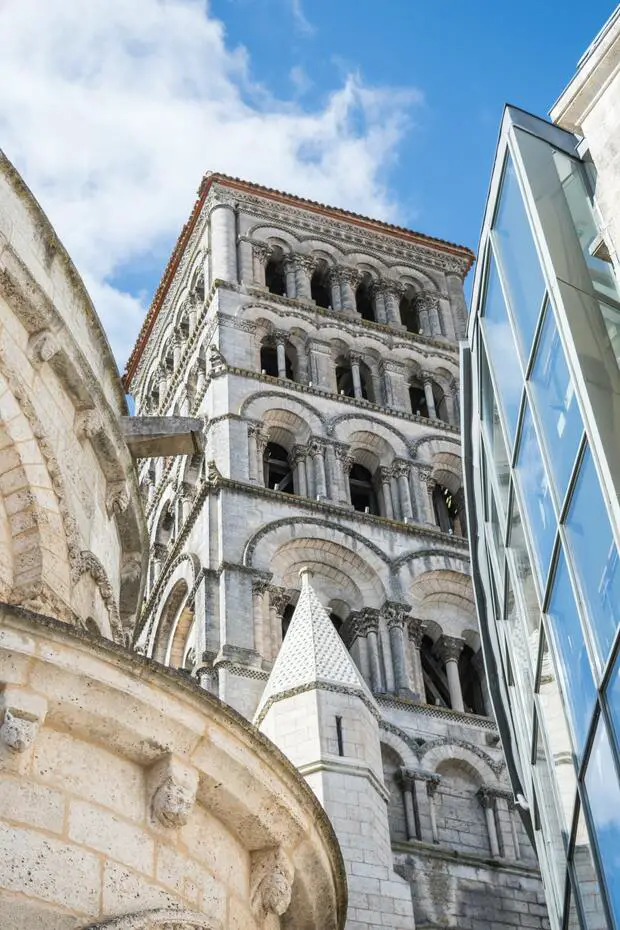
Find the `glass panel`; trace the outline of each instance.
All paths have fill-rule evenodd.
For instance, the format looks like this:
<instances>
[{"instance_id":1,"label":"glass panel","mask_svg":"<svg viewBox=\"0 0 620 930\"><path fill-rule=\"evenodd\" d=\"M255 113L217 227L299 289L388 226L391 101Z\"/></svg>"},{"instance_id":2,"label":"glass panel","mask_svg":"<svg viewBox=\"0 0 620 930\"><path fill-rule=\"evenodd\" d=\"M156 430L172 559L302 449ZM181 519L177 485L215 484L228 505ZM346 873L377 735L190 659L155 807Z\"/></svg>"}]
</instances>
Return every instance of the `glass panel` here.
<instances>
[{"instance_id":1,"label":"glass panel","mask_svg":"<svg viewBox=\"0 0 620 930\"><path fill-rule=\"evenodd\" d=\"M605 663L620 620L620 569L617 549L613 539L610 523L590 449L587 446L581 465L566 521L566 534L569 550L580 588L580 593L590 622L601 663Z\"/></svg>"},{"instance_id":2,"label":"glass panel","mask_svg":"<svg viewBox=\"0 0 620 930\"><path fill-rule=\"evenodd\" d=\"M606 689L607 700L607 704L611 717L612 725L615 733L617 745L620 747L620 654L618 655Z\"/></svg>"},{"instance_id":3,"label":"glass panel","mask_svg":"<svg viewBox=\"0 0 620 930\"><path fill-rule=\"evenodd\" d=\"M534 773L541 830L541 836L537 836L537 846L541 846L548 864L553 881L556 902L563 902L566 873L566 835L559 817L553 783L553 768L550 763L542 735L538 728L536 738L536 745Z\"/></svg>"},{"instance_id":4,"label":"glass panel","mask_svg":"<svg viewBox=\"0 0 620 930\"><path fill-rule=\"evenodd\" d=\"M540 420L547 449L547 457L559 496L563 499L573 467L583 430L583 426L572 381L568 369L551 306L547 303L545 318L531 376L536 411Z\"/></svg>"},{"instance_id":5,"label":"glass panel","mask_svg":"<svg viewBox=\"0 0 620 930\"><path fill-rule=\"evenodd\" d=\"M512 587L509 573L506 577L506 609L505 618L507 639L512 659L512 666L523 715L529 729L531 725L534 685L532 671L537 661L538 636L535 634L528 640L525 634Z\"/></svg>"},{"instance_id":6,"label":"glass panel","mask_svg":"<svg viewBox=\"0 0 620 930\"><path fill-rule=\"evenodd\" d=\"M581 756L592 714L595 698L595 689L592 672L574 599L564 553L560 551L554 577L549 607L547 613L552 639L552 649L566 707L568 711L577 756Z\"/></svg>"},{"instance_id":7,"label":"glass panel","mask_svg":"<svg viewBox=\"0 0 620 930\"><path fill-rule=\"evenodd\" d=\"M516 496L513 495L510 524L510 529L508 549L511 572L517 582L522 598L525 618L529 635L537 632L539 624L539 616L540 610L530 561L526 546L524 532Z\"/></svg>"},{"instance_id":8,"label":"glass panel","mask_svg":"<svg viewBox=\"0 0 620 930\"><path fill-rule=\"evenodd\" d=\"M592 833L599 851L599 861L605 881L608 902L618 924L620 917L620 788L608 735L601 717L598 724L585 777L585 785L589 810L589 820L593 828Z\"/></svg>"},{"instance_id":9,"label":"glass panel","mask_svg":"<svg viewBox=\"0 0 620 930\"><path fill-rule=\"evenodd\" d=\"M493 469L500 497L498 503L503 514L507 513L510 476L510 467L500 423L499 411L494 394L484 347L480 339L481 393L482 421L485 426L487 462Z\"/></svg>"},{"instance_id":10,"label":"glass panel","mask_svg":"<svg viewBox=\"0 0 620 930\"><path fill-rule=\"evenodd\" d=\"M541 588L545 588L545 581L548 570L556 532L556 519L549 488L535 432L530 409L526 407L519 447L518 457L515 468L516 477L521 490L532 538L537 572Z\"/></svg>"},{"instance_id":11,"label":"glass panel","mask_svg":"<svg viewBox=\"0 0 620 930\"><path fill-rule=\"evenodd\" d=\"M574 847L571 853L571 859L585 923L588 930L606 930L607 924L600 888L595 868L585 821L582 809L579 815Z\"/></svg>"},{"instance_id":12,"label":"glass panel","mask_svg":"<svg viewBox=\"0 0 620 930\"><path fill-rule=\"evenodd\" d=\"M575 896L571 887L568 904L566 911L564 925L564 930L580 930L580 925L576 905L574 900Z\"/></svg>"},{"instance_id":13,"label":"glass panel","mask_svg":"<svg viewBox=\"0 0 620 930\"><path fill-rule=\"evenodd\" d=\"M484 299L482 325L489 359L495 378L510 440L514 441L523 381L522 371L519 363L495 264L492 254L489 261L486 291Z\"/></svg>"},{"instance_id":14,"label":"glass panel","mask_svg":"<svg viewBox=\"0 0 620 930\"><path fill-rule=\"evenodd\" d=\"M492 238L516 327L524 361L528 359L534 332L542 304L545 287L544 281L530 226L516 176L512 160L509 155L506 160L498 211L493 227Z\"/></svg>"}]
</instances>

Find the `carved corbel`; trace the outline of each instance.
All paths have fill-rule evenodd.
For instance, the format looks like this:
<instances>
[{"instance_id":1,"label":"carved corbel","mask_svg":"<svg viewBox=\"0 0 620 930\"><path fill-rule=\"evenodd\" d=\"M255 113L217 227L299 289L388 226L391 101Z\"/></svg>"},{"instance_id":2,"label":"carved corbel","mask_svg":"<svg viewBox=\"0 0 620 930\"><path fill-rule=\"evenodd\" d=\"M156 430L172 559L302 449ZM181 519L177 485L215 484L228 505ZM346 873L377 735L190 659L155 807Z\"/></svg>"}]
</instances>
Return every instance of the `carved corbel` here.
<instances>
[{"instance_id":1,"label":"carved corbel","mask_svg":"<svg viewBox=\"0 0 620 930\"><path fill-rule=\"evenodd\" d=\"M38 368L49 360L60 351L60 346L56 338L52 332L48 330L43 330L30 336L27 348L27 354L33 366L33 367Z\"/></svg>"},{"instance_id":2,"label":"carved corbel","mask_svg":"<svg viewBox=\"0 0 620 930\"><path fill-rule=\"evenodd\" d=\"M103 421L98 411L93 408L81 410L77 415L75 426L76 433L79 439L92 439L96 435L103 430Z\"/></svg>"},{"instance_id":3,"label":"carved corbel","mask_svg":"<svg viewBox=\"0 0 620 930\"><path fill-rule=\"evenodd\" d=\"M108 483L106 501L106 508L107 512L110 517L124 513L128 508L130 500L129 489L126 481L122 480Z\"/></svg>"},{"instance_id":4,"label":"carved corbel","mask_svg":"<svg viewBox=\"0 0 620 930\"><path fill-rule=\"evenodd\" d=\"M152 817L166 828L175 828L185 825L189 820L195 804L198 785L198 772L169 753L153 765L149 773L149 781Z\"/></svg>"},{"instance_id":5,"label":"carved corbel","mask_svg":"<svg viewBox=\"0 0 620 930\"><path fill-rule=\"evenodd\" d=\"M279 916L283 915L288 908L291 900L294 871L293 865L280 847L255 851L251 855L250 888L250 904L252 912L260 920L264 920L269 912Z\"/></svg>"},{"instance_id":6,"label":"carved corbel","mask_svg":"<svg viewBox=\"0 0 620 930\"><path fill-rule=\"evenodd\" d=\"M44 722L47 711L47 701L42 697L22 690L18 688L7 688L0 696L0 713L3 717L3 721L0 727L0 741L11 753L23 753L32 745L39 728Z\"/></svg>"}]
</instances>

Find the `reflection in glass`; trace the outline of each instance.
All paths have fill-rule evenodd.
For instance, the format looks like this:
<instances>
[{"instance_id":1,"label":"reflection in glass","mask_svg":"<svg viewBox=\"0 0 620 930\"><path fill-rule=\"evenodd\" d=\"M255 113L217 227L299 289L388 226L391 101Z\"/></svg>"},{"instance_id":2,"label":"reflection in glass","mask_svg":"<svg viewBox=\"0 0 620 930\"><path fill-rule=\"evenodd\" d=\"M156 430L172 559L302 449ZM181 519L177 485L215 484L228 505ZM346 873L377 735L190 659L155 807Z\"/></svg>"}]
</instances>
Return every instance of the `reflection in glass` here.
<instances>
[{"instance_id":1,"label":"reflection in glass","mask_svg":"<svg viewBox=\"0 0 620 930\"><path fill-rule=\"evenodd\" d=\"M557 525L549 487L543 464L529 406L525 411L515 471L521 490L533 542L536 568L541 588L543 588L549 566Z\"/></svg>"},{"instance_id":2,"label":"reflection in glass","mask_svg":"<svg viewBox=\"0 0 620 930\"><path fill-rule=\"evenodd\" d=\"M499 411L492 385L485 350L480 340L481 409L481 417L485 428L486 438L487 463L493 470L499 492L499 499L498 504L503 514L507 513L510 476L510 467L500 423Z\"/></svg>"},{"instance_id":3,"label":"reflection in glass","mask_svg":"<svg viewBox=\"0 0 620 930\"><path fill-rule=\"evenodd\" d=\"M600 887L596 873L589 839L582 808L578 820L574 846L571 852L571 857L584 919L588 930L606 930L607 923L600 891Z\"/></svg>"},{"instance_id":4,"label":"reflection in glass","mask_svg":"<svg viewBox=\"0 0 620 930\"><path fill-rule=\"evenodd\" d=\"M606 690L607 698L607 706L609 710L616 739L616 743L620 748L620 655L619 655L612 670Z\"/></svg>"},{"instance_id":5,"label":"reflection in glass","mask_svg":"<svg viewBox=\"0 0 620 930\"><path fill-rule=\"evenodd\" d=\"M610 743L602 718L600 718L587 767L585 778L585 785L591 822L593 826L593 835L599 854L599 861L605 881L608 902L613 913L620 919L620 790Z\"/></svg>"},{"instance_id":6,"label":"reflection in glass","mask_svg":"<svg viewBox=\"0 0 620 930\"><path fill-rule=\"evenodd\" d=\"M500 195L500 205L493 225L492 240L507 291L507 296L517 329L523 360L527 360L540 311L545 288L543 277L530 226L516 176L512 159L507 155Z\"/></svg>"},{"instance_id":7,"label":"reflection in glass","mask_svg":"<svg viewBox=\"0 0 620 930\"><path fill-rule=\"evenodd\" d=\"M564 496L573 467L583 429L581 417L578 407L574 388L568 369L551 306L547 303L544 322L530 379L536 401L535 408L540 419L547 450L547 457L560 498Z\"/></svg>"},{"instance_id":8,"label":"reflection in glass","mask_svg":"<svg viewBox=\"0 0 620 930\"><path fill-rule=\"evenodd\" d=\"M522 597L524 612L524 617L529 635L537 633L539 624L539 614L540 610L529 557L526 546L524 532L519 509L515 495L513 494L508 545L509 555L508 559L511 572L516 580Z\"/></svg>"},{"instance_id":9,"label":"reflection in glass","mask_svg":"<svg viewBox=\"0 0 620 930\"><path fill-rule=\"evenodd\" d=\"M605 663L617 628L620 623L620 569L617 550L613 537L605 503L601 491L590 448L587 446L581 465L566 521L566 532L571 558L579 583L582 600L585 605L600 659Z\"/></svg>"},{"instance_id":10,"label":"reflection in glass","mask_svg":"<svg viewBox=\"0 0 620 930\"><path fill-rule=\"evenodd\" d=\"M538 647L538 637L535 632L529 639L526 637L524 625L520 616L509 573L506 577L506 605L505 612L506 636L512 659L512 666L519 700L525 720L530 722L532 713L534 685L532 671L536 664Z\"/></svg>"},{"instance_id":11,"label":"reflection in glass","mask_svg":"<svg viewBox=\"0 0 620 930\"><path fill-rule=\"evenodd\" d=\"M565 835L558 815L556 799L553 784L553 771L538 723L536 728L534 776L538 813L541 820L541 836L537 838L537 849L544 854L553 882L553 889L559 913L562 908L566 870Z\"/></svg>"},{"instance_id":12,"label":"reflection in glass","mask_svg":"<svg viewBox=\"0 0 620 930\"><path fill-rule=\"evenodd\" d=\"M510 441L514 441L523 381L522 371L520 366L495 264L491 254L489 261L486 290L484 300L482 323L489 361L498 387L500 403L502 407Z\"/></svg>"},{"instance_id":13,"label":"reflection in glass","mask_svg":"<svg viewBox=\"0 0 620 930\"><path fill-rule=\"evenodd\" d=\"M595 699L595 688L590 664L574 599L570 580L563 551L560 551L554 577L549 607L547 612L553 643L558 672L565 704L568 710L575 749L579 757L582 753Z\"/></svg>"}]
</instances>

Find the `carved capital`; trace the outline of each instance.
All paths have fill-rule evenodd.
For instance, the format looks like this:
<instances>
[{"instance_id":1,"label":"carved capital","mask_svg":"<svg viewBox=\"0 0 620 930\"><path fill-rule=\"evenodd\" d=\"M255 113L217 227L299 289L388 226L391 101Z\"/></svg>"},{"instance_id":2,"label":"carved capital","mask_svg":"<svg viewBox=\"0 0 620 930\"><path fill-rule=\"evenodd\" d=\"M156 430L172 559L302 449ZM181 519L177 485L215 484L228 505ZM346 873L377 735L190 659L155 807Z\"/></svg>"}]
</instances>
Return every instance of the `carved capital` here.
<instances>
[{"instance_id":1,"label":"carved capital","mask_svg":"<svg viewBox=\"0 0 620 930\"><path fill-rule=\"evenodd\" d=\"M167 546L163 544L159 543L155 543L152 548L153 555L153 559L154 559L160 562L164 562L167 556Z\"/></svg>"},{"instance_id":2,"label":"carved capital","mask_svg":"<svg viewBox=\"0 0 620 930\"><path fill-rule=\"evenodd\" d=\"M260 427L256 430L256 442L258 454L262 457L265 451L269 441L269 433L264 428Z\"/></svg>"},{"instance_id":3,"label":"carved capital","mask_svg":"<svg viewBox=\"0 0 620 930\"><path fill-rule=\"evenodd\" d=\"M407 621L407 627L408 637L411 643L418 649L421 647L423 637L425 634L427 627L425 622L419 618L409 617Z\"/></svg>"},{"instance_id":4,"label":"carved capital","mask_svg":"<svg viewBox=\"0 0 620 930\"><path fill-rule=\"evenodd\" d=\"M406 285L401 282L383 278L380 283L382 290L386 293L398 299L403 295L406 289Z\"/></svg>"},{"instance_id":5,"label":"carved capital","mask_svg":"<svg viewBox=\"0 0 620 930\"><path fill-rule=\"evenodd\" d=\"M428 796L432 798L436 793L441 781L441 776L437 775L432 775L426 779L426 784L427 792Z\"/></svg>"},{"instance_id":6,"label":"carved capital","mask_svg":"<svg viewBox=\"0 0 620 930\"><path fill-rule=\"evenodd\" d=\"M181 482L178 493L181 500L187 503L191 503L194 499L196 495L196 486L189 482L185 481Z\"/></svg>"},{"instance_id":7,"label":"carved capital","mask_svg":"<svg viewBox=\"0 0 620 930\"><path fill-rule=\"evenodd\" d=\"M335 448L335 454L337 459L340 463L345 476L349 475L353 466L355 463L354 457L350 454L348 446L336 445Z\"/></svg>"},{"instance_id":8,"label":"carved capital","mask_svg":"<svg viewBox=\"0 0 620 930\"><path fill-rule=\"evenodd\" d=\"M167 828L173 828L185 825L188 821L195 805L198 782L198 772L172 755L166 755L153 765L149 774L149 784L151 792L151 810L153 818Z\"/></svg>"},{"instance_id":9,"label":"carved capital","mask_svg":"<svg viewBox=\"0 0 620 930\"><path fill-rule=\"evenodd\" d=\"M381 483L385 484L389 484L393 475L392 466L379 466L379 475Z\"/></svg>"},{"instance_id":10,"label":"carved capital","mask_svg":"<svg viewBox=\"0 0 620 930\"><path fill-rule=\"evenodd\" d=\"M411 606L389 601L382 606L381 615L386 621L389 630L394 627L404 628L407 619L407 615Z\"/></svg>"},{"instance_id":11,"label":"carved capital","mask_svg":"<svg viewBox=\"0 0 620 930\"><path fill-rule=\"evenodd\" d=\"M250 863L250 904L252 912L262 922L270 912L278 916L283 915L288 908L291 900L294 871L293 865L280 847L259 850L252 853Z\"/></svg>"},{"instance_id":12,"label":"carved capital","mask_svg":"<svg viewBox=\"0 0 620 930\"><path fill-rule=\"evenodd\" d=\"M311 256L295 253L293 256L295 267L303 271L307 274L311 274L314 269L317 261Z\"/></svg>"},{"instance_id":13,"label":"carved capital","mask_svg":"<svg viewBox=\"0 0 620 930\"><path fill-rule=\"evenodd\" d=\"M481 806L485 809L494 809L496 804L497 795L494 791L484 786L483 786L475 793Z\"/></svg>"},{"instance_id":14,"label":"carved capital","mask_svg":"<svg viewBox=\"0 0 620 930\"><path fill-rule=\"evenodd\" d=\"M341 266L339 269L339 277L342 282L345 282L351 285L351 287L355 287L361 278L361 274L357 269L346 266Z\"/></svg>"},{"instance_id":15,"label":"carved capital","mask_svg":"<svg viewBox=\"0 0 620 930\"><path fill-rule=\"evenodd\" d=\"M30 336L27 347L27 353L33 367L37 368L49 360L60 351L60 346L56 337L50 330L43 330Z\"/></svg>"},{"instance_id":16,"label":"carved capital","mask_svg":"<svg viewBox=\"0 0 620 930\"><path fill-rule=\"evenodd\" d=\"M289 458L291 464L295 466L299 464L300 461L305 461L308 454L308 447L301 445L295 445L292 449Z\"/></svg>"},{"instance_id":17,"label":"carved capital","mask_svg":"<svg viewBox=\"0 0 620 930\"><path fill-rule=\"evenodd\" d=\"M366 636L371 632L378 633L379 621L379 611L374 608L363 608L359 614L359 623L360 635Z\"/></svg>"},{"instance_id":18,"label":"carved capital","mask_svg":"<svg viewBox=\"0 0 620 930\"><path fill-rule=\"evenodd\" d=\"M270 585L268 589L269 593L270 605L275 611L277 616L282 617L284 610L290 601L290 593L286 588L274 585Z\"/></svg>"},{"instance_id":19,"label":"carved capital","mask_svg":"<svg viewBox=\"0 0 620 930\"><path fill-rule=\"evenodd\" d=\"M273 332L272 338L276 345L284 345L284 346L288 343L289 335L287 331L277 330Z\"/></svg>"},{"instance_id":20,"label":"carved capital","mask_svg":"<svg viewBox=\"0 0 620 930\"><path fill-rule=\"evenodd\" d=\"M266 578L262 577L253 577L251 582L252 588L253 593L262 596L268 591L270 586L269 582Z\"/></svg>"},{"instance_id":21,"label":"carved capital","mask_svg":"<svg viewBox=\"0 0 620 930\"><path fill-rule=\"evenodd\" d=\"M312 438L309 444L309 451L312 456L322 456L325 454L326 444L324 440L320 438Z\"/></svg>"},{"instance_id":22,"label":"carved capital","mask_svg":"<svg viewBox=\"0 0 620 930\"><path fill-rule=\"evenodd\" d=\"M439 638L435 645L435 650L441 661L445 663L449 661L458 661L464 647L465 643L461 638L444 635Z\"/></svg>"},{"instance_id":23,"label":"carved capital","mask_svg":"<svg viewBox=\"0 0 620 930\"><path fill-rule=\"evenodd\" d=\"M109 516L119 515L125 512L129 506L130 498L129 490L126 480L110 482L107 487L106 500L106 509Z\"/></svg>"},{"instance_id":24,"label":"carved capital","mask_svg":"<svg viewBox=\"0 0 620 930\"><path fill-rule=\"evenodd\" d=\"M252 243L252 252L253 258L257 260L261 265L266 265L272 253L271 247L265 243L256 243Z\"/></svg>"},{"instance_id":25,"label":"carved capital","mask_svg":"<svg viewBox=\"0 0 620 930\"><path fill-rule=\"evenodd\" d=\"M76 416L75 428L78 439L91 439L96 435L103 430L103 421L99 412L93 408L80 411Z\"/></svg>"},{"instance_id":26,"label":"carved capital","mask_svg":"<svg viewBox=\"0 0 620 930\"><path fill-rule=\"evenodd\" d=\"M395 460L392 465L393 474L398 478L403 477L408 478L410 471L411 463L405 460Z\"/></svg>"},{"instance_id":27,"label":"carved capital","mask_svg":"<svg viewBox=\"0 0 620 930\"><path fill-rule=\"evenodd\" d=\"M227 366L227 362L224 356L216 346L212 344L209 348L209 367L212 372L220 370Z\"/></svg>"},{"instance_id":28,"label":"carved capital","mask_svg":"<svg viewBox=\"0 0 620 930\"><path fill-rule=\"evenodd\" d=\"M417 303L419 309L428 310L436 310L439 306L439 296L426 292L418 296Z\"/></svg>"},{"instance_id":29,"label":"carved capital","mask_svg":"<svg viewBox=\"0 0 620 930\"><path fill-rule=\"evenodd\" d=\"M403 789L410 791L414 790L416 774L414 771L406 768L400 768L398 771L398 778Z\"/></svg>"}]
</instances>

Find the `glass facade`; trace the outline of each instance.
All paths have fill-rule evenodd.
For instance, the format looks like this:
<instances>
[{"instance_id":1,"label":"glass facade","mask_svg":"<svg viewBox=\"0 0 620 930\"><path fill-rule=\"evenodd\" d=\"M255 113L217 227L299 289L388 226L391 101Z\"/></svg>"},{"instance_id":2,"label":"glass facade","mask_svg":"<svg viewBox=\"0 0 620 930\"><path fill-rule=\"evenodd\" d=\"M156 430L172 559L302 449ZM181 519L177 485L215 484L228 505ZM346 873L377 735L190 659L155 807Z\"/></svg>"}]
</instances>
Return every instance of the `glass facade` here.
<instances>
[{"instance_id":1,"label":"glass facade","mask_svg":"<svg viewBox=\"0 0 620 930\"><path fill-rule=\"evenodd\" d=\"M502 705L503 741L511 754L514 788L525 795L545 883L553 929L620 927L620 590L617 446L620 433L620 377L617 327L620 320L620 294L612 266L590 253L598 236L588 176L572 135L516 109L506 108L483 229L464 366L463 394L470 396L471 422L466 426L465 447L473 465L465 478L473 563L484 596L478 598L484 649L496 653L498 674L506 677L493 688L494 703Z\"/></svg>"}]
</instances>

